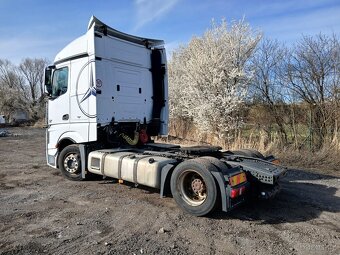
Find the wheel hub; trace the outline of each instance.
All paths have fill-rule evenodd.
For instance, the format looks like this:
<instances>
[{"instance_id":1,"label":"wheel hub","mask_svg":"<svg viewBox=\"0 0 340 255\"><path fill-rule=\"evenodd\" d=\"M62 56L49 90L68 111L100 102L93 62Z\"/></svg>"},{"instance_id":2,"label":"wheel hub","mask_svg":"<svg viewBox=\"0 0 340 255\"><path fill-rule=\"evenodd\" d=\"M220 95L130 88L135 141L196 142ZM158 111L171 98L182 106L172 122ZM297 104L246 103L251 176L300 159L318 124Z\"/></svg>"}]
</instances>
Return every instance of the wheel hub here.
<instances>
[{"instance_id":1,"label":"wheel hub","mask_svg":"<svg viewBox=\"0 0 340 255\"><path fill-rule=\"evenodd\" d=\"M191 186L194 193L197 194L197 195L202 193L204 189L204 185L202 181L203 180L198 179L194 179L192 182Z\"/></svg>"},{"instance_id":2,"label":"wheel hub","mask_svg":"<svg viewBox=\"0 0 340 255\"><path fill-rule=\"evenodd\" d=\"M64 161L64 166L65 170L69 172L70 173L76 173L78 171L79 163L79 156L76 154L71 154L67 156Z\"/></svg>"},{"instance_id":3,"label":"wheel hub","mask_svg":"<svg viewBox=\"0 0 340 255\"><path fill-rule=\"evenodd\" d=\"M195 171L190 169L186 171L179 177L179 185L183 199L189 204L192 206L198 206L204 203L207 197L206 185L202 177Z\"/></svg>"}]
</instances>

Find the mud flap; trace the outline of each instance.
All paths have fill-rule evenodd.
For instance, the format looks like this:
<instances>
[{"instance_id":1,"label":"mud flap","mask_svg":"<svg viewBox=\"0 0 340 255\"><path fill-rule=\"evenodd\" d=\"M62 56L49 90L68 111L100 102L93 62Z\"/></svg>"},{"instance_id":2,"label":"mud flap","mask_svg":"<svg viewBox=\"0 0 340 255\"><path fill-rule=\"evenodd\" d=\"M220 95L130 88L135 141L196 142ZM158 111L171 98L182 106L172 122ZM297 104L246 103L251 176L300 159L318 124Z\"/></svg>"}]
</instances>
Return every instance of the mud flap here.
<instances>
[{"instance_id":1,"label":"mud flap","mask_svg":"<svg viewBox=\"0 0 340 255\"><path fill-rule=\"evenodd\" d=\"M216 181L217 181L219 188L221 196L222 209L223 210L221 211L228 212L228 205L230 204L229 201L229 196L227 195L225 183L224 177L222 173L220 172L213 171L211 173Z\"/></svg>"},{"instance_id":2,"label":"mud flap","mask_svg":"<svg viewBox=\"0 0 340 255\"><path fill-rule=\"evenodd\" d=\"M86 152L86 148L84 144L80 144L79 146L81 162L81 176L83 180L86 178L87 168L87 160L85 150Z\"/></svg>"},{"instance_id":3,"label":"mud flap","mask_svg":"<svg viewBox=\"0 0 340 255\"><path fill-rule=\"evenodd\" d=\"M172 164L167 164L162 168L161 175L160 192L160 198L162 198L166 196L166 194L170 194L171 193L170 188L170 182L172 170L173 170L175 166Z\"/></svg>"}]
</instances>

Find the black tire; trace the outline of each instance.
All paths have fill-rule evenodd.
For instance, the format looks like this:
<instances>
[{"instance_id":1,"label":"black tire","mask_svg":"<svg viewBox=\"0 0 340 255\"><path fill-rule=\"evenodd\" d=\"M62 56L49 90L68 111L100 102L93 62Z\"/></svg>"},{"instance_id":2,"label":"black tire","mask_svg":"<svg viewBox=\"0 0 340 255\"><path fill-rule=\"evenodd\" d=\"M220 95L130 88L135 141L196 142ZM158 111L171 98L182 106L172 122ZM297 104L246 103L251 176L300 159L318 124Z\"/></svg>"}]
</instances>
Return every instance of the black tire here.
<instances>
[{"instance_id":1,"label":"black tire","mask_svg":"<svg viewBox=\"0 0 340 255\"><path fill-rule=\"evenodd\" d=\"M172 195L179 207L186 212L196 216L203 216L208 214L215 209L218 193L217 187L214 178L210 172L211 171L217 171L215 166L206 160L200 159L191 159L193 160L188 160L181 163L175 168L172 174L170 184Z\"/></svg>"},{"instance_id":2,"label":"black tire","mask_svg":"<svg viewBox=\"0 0 340 255\"><path fill-rule=\"evenodd\" d=\"M261 159L265 159L264 155L258 151L257 150L249 149L239 149L241 150L232 151L233 154L240 155L248 157L258 158Z\"/></svg>"},{"instance_id":3,"label":"black tire","mask_svg":"<svg viewBox=\"0 0 340 255\"><path fill-rule=\"evenodd\" d=\"M216 167L222 172L224 172L228 171L229 168L232 168L230 166L221 161L217 158L209 156L203 156L205 157L201 157L201 159L205 159L207 160Z\"/></svg>"},{"instance_id":4,"label":"black tire","mask_svg":"<svg viewBox=\"0 0 340 255\"><path fill-rule=\"evenodd\" d=\"M75 181L81 181L82 179L81 168L81 164L80 151L78 146L76 145L69 145L62 150L59 156L58 161L59 168L63 176L70 180Z\"/></svg>"}]
</instances>

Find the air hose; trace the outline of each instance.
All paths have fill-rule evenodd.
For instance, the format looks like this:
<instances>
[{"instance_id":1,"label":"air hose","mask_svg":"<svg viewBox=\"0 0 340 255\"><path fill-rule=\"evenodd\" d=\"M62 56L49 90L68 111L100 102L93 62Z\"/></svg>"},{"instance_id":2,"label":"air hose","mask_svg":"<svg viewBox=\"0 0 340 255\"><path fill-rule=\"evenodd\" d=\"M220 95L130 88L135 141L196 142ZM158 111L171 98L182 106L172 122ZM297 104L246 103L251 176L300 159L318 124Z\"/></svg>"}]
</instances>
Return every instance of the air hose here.
<instances>
[{"instance_id":1,"label":"air hose","mask_svg":"<svg viewBox=\"0 0 340 255\"><path fill-rule=\"evenodd\" d=\"M136 145L138 143L139 139L139 134L138 132L134 132L134 138L132 139L127 135L123 133L120 134L121 137L130 145Z\"/></svg>"}]
</instances>

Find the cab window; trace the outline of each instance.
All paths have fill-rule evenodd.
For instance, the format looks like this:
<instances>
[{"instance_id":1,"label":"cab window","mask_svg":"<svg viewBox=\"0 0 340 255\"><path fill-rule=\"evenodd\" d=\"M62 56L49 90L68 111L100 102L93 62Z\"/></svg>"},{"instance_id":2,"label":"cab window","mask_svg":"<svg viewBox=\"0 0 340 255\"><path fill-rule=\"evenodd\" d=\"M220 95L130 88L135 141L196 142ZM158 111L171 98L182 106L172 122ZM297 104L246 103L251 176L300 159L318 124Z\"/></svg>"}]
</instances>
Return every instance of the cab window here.
<instances>
[{"instance_id":1,"label":"cab window","mask_svg":"<svg viewBox=\"0 0 340 255\"><path fill-rule=\"evenodd\" d=\"M54 71L53 75L52 86L52 97L57 97L65 93L66 93L68 86L68 67L64 67Z\"/></svg>"}]
</instances>

